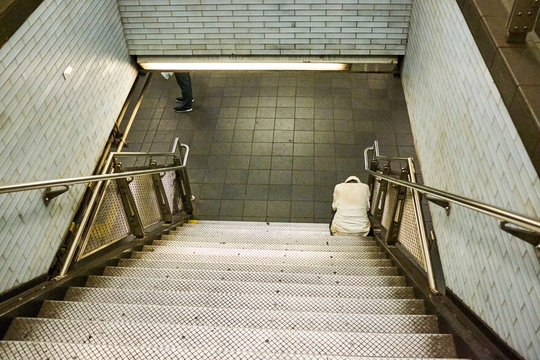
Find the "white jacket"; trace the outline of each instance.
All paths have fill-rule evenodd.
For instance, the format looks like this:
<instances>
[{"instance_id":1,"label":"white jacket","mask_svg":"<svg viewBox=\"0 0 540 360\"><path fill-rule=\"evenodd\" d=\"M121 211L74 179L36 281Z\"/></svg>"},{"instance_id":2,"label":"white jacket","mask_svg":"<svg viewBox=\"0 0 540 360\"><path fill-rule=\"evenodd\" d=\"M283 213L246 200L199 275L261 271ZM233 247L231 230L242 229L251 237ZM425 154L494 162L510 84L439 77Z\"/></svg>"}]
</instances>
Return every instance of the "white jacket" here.
<instances>
[{"instance_id":1,"label":"white jacket","mask_svg":"<svg viewBox=\"0 0 540 360\"><path fill-rule=\"evenodd\" d=\"M357 177L351 176L343 183L337 184L334 189L332 208L336 212L331 225L331 230L334 235L356 235L367 236L370 229L370 223L366 213L370 207L369 202L370 195L368 185L361 183ZM346 182L353 180L356 182Z\"/></svg>"}]
</instances>

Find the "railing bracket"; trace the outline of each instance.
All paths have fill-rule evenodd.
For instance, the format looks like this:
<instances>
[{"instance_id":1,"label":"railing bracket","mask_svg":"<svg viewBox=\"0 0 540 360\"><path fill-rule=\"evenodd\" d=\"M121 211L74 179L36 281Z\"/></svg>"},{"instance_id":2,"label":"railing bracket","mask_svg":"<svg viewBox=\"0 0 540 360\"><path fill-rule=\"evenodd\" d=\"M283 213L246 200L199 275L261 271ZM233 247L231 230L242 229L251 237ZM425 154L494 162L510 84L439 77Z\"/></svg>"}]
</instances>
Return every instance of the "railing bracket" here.
<instances>
[{"instance_id":1,"label":"railing bracket","mask_svg":"<svg viewBox=\"0 0 540 360\"><path fill-rule=\"evenodd\" d=\"M509 223L505 221L500 221L500 229L520 239L533 245L535 249L537 257L540 257L540 233L515 227L509 226Z\"/></svg>"},{"instance_id":2,"label":"railing bracket","mask_svg":"<svg viewBox=\"0 0 540 360\"><path fill-rule=\"evenodd\" d=\"M434 203L434 204L444 208L446 212L446 215L449 216L450 214L451 209L451 205L448 201L433 197L429 196L430 195L425 195L425 199L430 202Z\"/></svg>"},{"instance_id":3,"label":"railing bracket","mask_svg":"<svg viewBox=\"0 0 540 360\"><path fill-rule=\"evenodd\" d=\"M48 206L51 200L55 198L68 191L69 190L69 186L62 186L58 189L54 191L52 187L47 187L44 191L42 197L43 201L46 206Z\"/></svg>"}]
</instances>

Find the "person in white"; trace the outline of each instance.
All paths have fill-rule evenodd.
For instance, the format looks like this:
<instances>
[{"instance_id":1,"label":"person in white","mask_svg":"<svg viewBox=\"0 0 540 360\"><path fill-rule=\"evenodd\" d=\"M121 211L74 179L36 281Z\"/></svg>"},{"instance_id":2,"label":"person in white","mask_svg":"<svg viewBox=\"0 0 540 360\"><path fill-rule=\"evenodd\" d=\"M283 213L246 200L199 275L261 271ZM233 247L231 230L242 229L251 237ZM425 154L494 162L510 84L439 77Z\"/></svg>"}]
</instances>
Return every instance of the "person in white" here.
<instances>
[{"instance_id":1,"label":"person in white","mask_svg":"<svg viewBox=\"0 0 540 360\"><path fill-rule=\"evenodd\" d=\"M332 208L335 212L330 228L332 235L354 235L367 236L370 230L370 224L367 213L370 206L369 203L370 194L368 185L364 184L355 176L349 176L344 183L337 184L334 189Z\"/></svg>"}]
</instances>

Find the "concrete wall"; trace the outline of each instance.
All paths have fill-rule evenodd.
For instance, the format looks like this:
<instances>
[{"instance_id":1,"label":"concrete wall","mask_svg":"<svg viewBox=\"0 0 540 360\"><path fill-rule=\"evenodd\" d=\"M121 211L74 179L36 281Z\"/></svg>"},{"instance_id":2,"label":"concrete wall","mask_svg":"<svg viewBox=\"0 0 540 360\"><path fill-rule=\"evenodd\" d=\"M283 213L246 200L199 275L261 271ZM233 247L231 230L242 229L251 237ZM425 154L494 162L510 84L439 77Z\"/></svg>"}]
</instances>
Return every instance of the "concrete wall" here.
<instances>
[{"instance_id":1,"label":"concrete wall","mask_svg":"<svg viewBox=\"0 0 540 360\"><path fill-rule=\"evenodd\" d=\"M404 55L412 0L210 0L118 0L130 53L136 55L257 55L261 56L272 55Z\"/></svg>"},{"instance_id":2,"label":"concrete wall","mask_svg":"<svg viewBox=\"0 0 540 360\"><path fill-rule=\"evenodd\" d=\"M128 55L116 0L90 1L69 1L45 0L0 50L0 181L1 185L91 174L96 162L135 78L136 74ZM47 272L82 194L83 187L75 186L67 193L56 199L47 207L42 203L40 191L0 195L0 292ZM74 67L71 76L65 81L62 74L67 65Z\"/></svg>"},{"instance_id":3,"label":"concrete wall","mask_svg":"<svg viewBox=\"0 0 540 360\"><path fill-rule=\"evenodd\" d=\"M513 124L506 108L455 1L416 0L413 8L408 46L403 74L403 81L416 147L426 184L470 197L535 218L540 218L540 181ZM448 218L442 208L431 206L434 226L438 239L447 285L459 297L510 345L526 358L536 360L540 351L540 314L538 310L540 266L532 246L499 230L497 221L475 212L454 205Z\"/></svg>"}]
</instances>

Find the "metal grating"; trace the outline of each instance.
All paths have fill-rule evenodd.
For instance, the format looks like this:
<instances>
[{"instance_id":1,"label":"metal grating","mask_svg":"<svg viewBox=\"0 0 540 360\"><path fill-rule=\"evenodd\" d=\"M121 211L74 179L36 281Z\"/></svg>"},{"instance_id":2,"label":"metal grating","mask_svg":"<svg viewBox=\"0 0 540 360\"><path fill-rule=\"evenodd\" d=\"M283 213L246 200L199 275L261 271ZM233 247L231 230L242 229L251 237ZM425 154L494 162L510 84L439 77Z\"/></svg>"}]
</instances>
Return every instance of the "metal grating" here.
<instances>
[{"instance_id":1,"label":"metal grating","mask_svg":"<svg viewBox=\"0 0 540 360\"><path fill-rule=\"evenodd\" d=\"M419 299L384 299L334 298L286 296L258 294L226 293L218 293L155 291L143 289L136 290L112 288L93 288L71 287L66 294L65 300L101 303L134 304L173 305L188 305L196 304L201 307L229 308L240 309L270 309L284 311L322 312L335 313L382 314L425 314L424 300Z\"/></svg>"},{"instance_id":2,"label":"metal grating","mask_svg":"<svg viewBox=\"0 0 540 360\"><path fill-rule=\"evenodd\" d=\"M228 242L228 239L222 239L218 242L196 241L196 238L187 238L181 241L175 240L154 240L152 245L161 246L166 246L170 248L181 247L188 247L199 248L203 247L220 248L229 248L271 250L288 250L311 251L344 252L376 252L381 251L380 248L374 240L369 242L370 245L343 245L333 246L326 244L317 245L303 244L280 244L252 243Z\"/></svg>"},{"instance_id":3,"label":"metal grating","mask_svg":"<svg viewBox=\"0 0 540 360\"><path fill-rule=\"evenodd\" d=\"M106 190L94 221L89 230L86 241L81 249L80 254L78 258L80 259L93 253L121 239L130 234L130 229L119 192L115 181L109 181Z\"/></svg>"},{"instance_id":4,"label":"metal grating","mask_svg":"<svg viewBox=\"0 0 540 360\"><path fill-rule=\"evenodd\" d=\"M183 205L181 199L180 194L178 194L178 189L175 183L176 179L176 175L174 171L168 171L162 178L163 185L166 195L172 214L175 214L179 212L183 209Z\"/></svg>"},{"instance_id":5,"label":"metal grating","mask_svg":"<svg viewBox=\"0 0 540 360\"><path fill-rule=\"evenodd\" d=\"M443 334L362 334L342 332L326 332L262 329L246 329L155 324L94 322L67 320L41 319L14 319L5 337L7 341L21 339L37 341L68 342L127 346L135 344L144 347L173 347L217 351L225 350L232 351L284 354L282 353L351 356L361 355L365 356L440 357L455 357L455 352L452 336Z\"/></svg>"},{"instance_id":6,"label":"metal grating","mask_svg":"<svg viewBox=\"0 0 540 360\"><path fill-rule=\"evenodd\" d=\"M419 230L414 209L412 191L408 189L404 203L403 213L398 236L398 240L403 246L417 261L424 270L426 269L423 254Z\"/></svg>"},{"instance_id":7,"label":"metal grating","mask_svg":"<svg viewBox=\"0 0 540 360\"><path fill-rule=\"evenodd\" d=\"M180 359L187 360L263 360L346 360L340 356L288 354L258 354L237 352L233 350L229 352L222 350L216 352L168 347L153 348L114 346L86 344L51 343L19 341L7 341L0 344L0 359L51 360L80 359L105 360L115 359L146 360ZM390 357L376 358L355 357L354 360L415 360L401 357L397 358ZM451 360L441 358L440 360Z\"/></svg>"},{"instance_id":8,"label":"metal grating","mask_svg":"<svg viewBox=\"0 0 540 360\"><path fill-rule=\"evenodd\" d=\"M381 223L384 229L388 230L392 222L393 217L394 213L393 212L397 201L398 189L389 184L387 190L385 202L384 209L382 216Z\"/></svg>"},{"instance_id":9,"label":"metal grating","mask_svg":"<svg viewBox=\"0 0 540 360\"><path fill-rule=\"evenodd\" d=\"M244 264L252 263L253 264L276 264L299 265L311 265L315 262L308 257L304 258L255 257L249 256L237 256L195 255L173 254L150 252L132 252L132 258L137 259L178 261L195 262L233 263ZM325 259L317 259L316 264L320 266L392 266L391 260L387 259L338 259L329 258Z\"/></svg>"},{"instance_id":10,"label":"metal grating","mask_svg":"<svg viewBox=\"0 0 540 360\"><path fill-rule=\"evenodd\" d=\"M370 213L374 216L375 212L377 205L377 199L380 187L380 183L375 179L371 201L370 205L371 205L370 209Z\"/></svg>"},{"instance_id":11,"label":"metal grating","mask_svg":"<svg viewBox=\"0 0 540 360\"><path fill-rule=\"evenodd\" d=\"M86 287L107 288L118 288L122 289L183 292L220 293L224 294L238 293L260 295L294 296L311 297L354 298L361 299L375 298L414 299L413 288L404 286L374 286L370 287L358 286L343 286L300 284L266 283L227 281L186 280L179 281L175 279L165 279L114 277L90 275L86 283Z\"/></svg>"},{"instance_id":12,"label":"metal grating","mask_svg":"<svg viewBox=\"0 0 540 360\"><path fill-rule=\"evenodd\" d=\"M120 259L117 266L126 267L153 268L158 269L176 269L193 270L204 269L220 271L268 272L314 274L339 275L376 276L393 276L398 275L397 268L389 266L348 267L344 266L339 268L327 266L293 265L280 264L272 265L245 263L247 264L223 263L202 263L196 262L174 261L148 260L136 259Z\"/></svg>"},{"instance_id":13,"label":"metal grating","mask_svg":"<svg viewBox=\"0 0 540 360\"><path fill-rule=\"evenodd\" d=\"M204 307L178 306L164 306L133 304L101 304L85 302L46 301L39 314L39 318L50 318L87 321L157 323L176 325L256 328L267 329L282 329L312 331L327 331L379 333L438 333L437 317L433 315L375 315L305 312L289 312L269 310L227 309Z\"/></svg>"},{"instance_id":14,"label":"metal grating","mask_svg":"<svg viewBox=\"0 0 540 360\"><path fill-rule=\"evenodd\" d=\"M156 223L161 220L161 214L159 208L158 203L153 184L151 175L144 176L140 176L134 177L132 182L129 185L131 191L133 195L144 229Z\"/></svg>"},{"instance_id":15,"label":"metal grating","mask_svg":"<svg viewBox=\"0 0 540 360\"><path fill-rule=\"evenodd\" d=\"M161 269L126 267L115 267L105 267L103 275L107 276L130 277L180 279L196 280L219 281L240 281L253 282L276 283L291 283L312 284L342 286L406 286L405 278L401 276L354 276L311 274L285 273L259 272L225 271L204 269L198 270L170 269Z\"/></svg>"}]
</instances>

